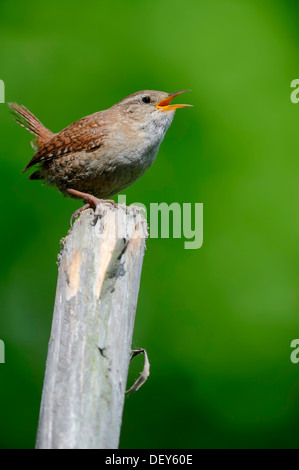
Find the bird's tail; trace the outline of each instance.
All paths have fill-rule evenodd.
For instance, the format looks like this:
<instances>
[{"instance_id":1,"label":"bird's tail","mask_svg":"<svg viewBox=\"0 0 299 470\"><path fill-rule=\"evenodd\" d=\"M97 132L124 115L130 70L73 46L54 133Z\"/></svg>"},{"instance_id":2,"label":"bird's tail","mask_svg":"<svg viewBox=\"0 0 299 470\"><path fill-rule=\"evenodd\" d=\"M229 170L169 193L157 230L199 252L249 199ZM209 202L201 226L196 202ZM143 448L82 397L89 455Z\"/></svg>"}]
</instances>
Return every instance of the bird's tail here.
<instances>
[{"instance_id":1,"label":"bird's tail","mask_svg":"<svg viewBox=\"0 0 299 470\"><path fill-rule=\"evenodd\" d=\"M8 105L16 115L15 120L18 123L28 131L34 135L35 135L36 139L32 146L37 150L35 147L35 142L39 150L48 140L52 138L54 134L41 123L27 108L21 105L14 103L8 103Z\"/></svg>"}]
</instances>

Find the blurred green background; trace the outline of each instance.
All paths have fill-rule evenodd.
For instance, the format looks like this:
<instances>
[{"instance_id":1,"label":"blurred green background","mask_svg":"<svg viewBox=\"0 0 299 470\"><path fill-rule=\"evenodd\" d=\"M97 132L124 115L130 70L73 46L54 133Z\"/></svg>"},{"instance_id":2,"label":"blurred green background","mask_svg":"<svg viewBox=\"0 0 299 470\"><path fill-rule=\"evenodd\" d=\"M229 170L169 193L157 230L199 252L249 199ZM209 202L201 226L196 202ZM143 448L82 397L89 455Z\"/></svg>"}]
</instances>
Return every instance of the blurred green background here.
<instances>
[{"instance_id":1,"label":"blurred green background","mask_svg":"<svg viewBox=\"0 0 299 470\"><path fill-rule=\"evenodd\" d=\"M0 0L0 77L6 84L6 100L26 105L54 133L83 116L108 107L133 92L143 89L156 89L171 92L187 88L193 89L184 99L195 107L178 111L152 168L126 192L127 202L202 202L204 206L204 244L199 250L185 250L182 239L149 239L143 269L133 346L147 348L151 363L151 377L139 392L126 398L120 448L298 448L299 390L299 366L290 362L290 341L299 337L298 299L298 211L297 207L299 106L290 102L290 82L298 77L298 1L195 0L191 1L74 1L28 2ZM30 181L20 173L33 154L29 134L14 123L6 104L0 104L2 220L1 239L2 255L0 337L5 343L6 363L0 365L0 448L33 448L34 444L57 277L56 261L60 239L67 233L70 215L81 203L64 198L55 190ZM131 384L143 363L137 359L128 378Z\"/></svg>"}]
</instances>

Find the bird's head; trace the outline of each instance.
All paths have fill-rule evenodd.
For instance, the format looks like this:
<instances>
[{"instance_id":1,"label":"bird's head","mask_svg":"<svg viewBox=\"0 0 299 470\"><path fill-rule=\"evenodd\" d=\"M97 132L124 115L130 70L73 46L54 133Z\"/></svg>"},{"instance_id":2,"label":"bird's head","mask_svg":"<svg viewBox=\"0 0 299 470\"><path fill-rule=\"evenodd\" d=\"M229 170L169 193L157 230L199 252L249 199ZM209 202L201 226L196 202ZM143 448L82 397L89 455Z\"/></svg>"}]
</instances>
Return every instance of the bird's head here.
<instances>
[{"instance_id":1,"label":"bird's head","mask_svg":"<svg viewBox=\"0 0 299 470\"><path fill-rule=\"evenodd\" d=\"M159 127L167 129L171 123L176 109L193 106L186 104L172 104L172 100L177 96L189 90L185 90L174 93L168 93L152 90L143 90L128 96L114 106L124 115L126 119L130 118L134 120L136 124L145 129L148 127Z\"/></svg>"}]
</instances>

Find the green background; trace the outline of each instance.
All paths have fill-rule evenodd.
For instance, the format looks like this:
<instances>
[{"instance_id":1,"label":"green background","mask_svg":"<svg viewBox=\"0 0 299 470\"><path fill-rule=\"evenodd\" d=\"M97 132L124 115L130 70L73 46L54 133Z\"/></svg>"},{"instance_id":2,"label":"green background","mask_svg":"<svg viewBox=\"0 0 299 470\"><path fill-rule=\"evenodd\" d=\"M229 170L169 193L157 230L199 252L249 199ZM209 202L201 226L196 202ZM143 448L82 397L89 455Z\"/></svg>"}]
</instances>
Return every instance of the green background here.
<instances>
[{"instance_id":1,"label":"green background","mask_svg":"<svg viewBox=\"0 0 299 470\"><path fill-rule=\"evenodd\" d=\"M52 131L57 132L79 118L110 106L129 94L142 89L155 89L171 92L188 88L193 89L181 101L193 104L194 108L178 110L153 166L143 177L125 192L129 204L135 202L202 202L204 206L204 244L199 250L185 250L182 239L149 239L143 269L133 346L147 348L151 363L151 377L139 392L126 398L120 448L283 448L298 447L299 391L299 366L290 362L290 341L299 336L298 301L298 209L297 205L299 104L290 102L290 82L298 77L298 1L195 0L191 1L56 1L50 2L0 0L0 77L6 84L6 100L26 105ZM55 190L30 181L21 171L33 154L29 134L14 123L6 104L0 104L1 164L1 297L0 338L5 341L6 363L0 365L0 448L30 448L34 445L57 276L56 261L60 239L67 233L69 216L81 203L64 198ZM138 374L143 361L137 358L129 377L130 384Z\"/></svg>"}]
</instances>

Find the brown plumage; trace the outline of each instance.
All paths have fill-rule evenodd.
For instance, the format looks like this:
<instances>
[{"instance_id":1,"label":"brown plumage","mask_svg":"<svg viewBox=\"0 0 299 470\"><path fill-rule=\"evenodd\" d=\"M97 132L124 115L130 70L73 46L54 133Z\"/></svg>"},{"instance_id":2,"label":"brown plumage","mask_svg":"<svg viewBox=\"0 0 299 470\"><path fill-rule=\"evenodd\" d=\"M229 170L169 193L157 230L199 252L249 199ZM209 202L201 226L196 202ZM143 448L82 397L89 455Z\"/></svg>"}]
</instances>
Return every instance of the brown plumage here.
<instances>
[{"instance_id":1,"label":"brown plumage","mask_svg":"<svg viewBox=\"0 0 299 470\"><path fill-rule=\"evenodd\" d=\"M166 132L172 120L176 108L189 105L174 105L170 104L173 97L183 92L171 94L149 90L145 90L129 96L110 108L85 117L67 127L60 132L55 134L49 130L28 110L23 106L12 103L8 105L17 115L16 121L36 137L36 153L31 159L23 171L25 171L38 164L38 170L31 174L30 179L44 179L47 184L56 186L64 194L71 197L81 197L88 200L90 204L96 205L96 198L106 198L114 195L126 188L139 178L149 167L153 162Z\"/></svg>"},{"instance_id":2,"label":"brown plumage","mask_svg":"<svg viewBox=\"0 0 299 470\"><path fill-rule=\"evenodd\" d=\"M18 123L24 128L34 135L36 136L36 143L39 148L43 146L50 139L55 135L42 124L28 109L23 106L19 105L15 103L9 103L9 106L14 112L17 116L14 120Z\"/></svg>"}]
</instances>

